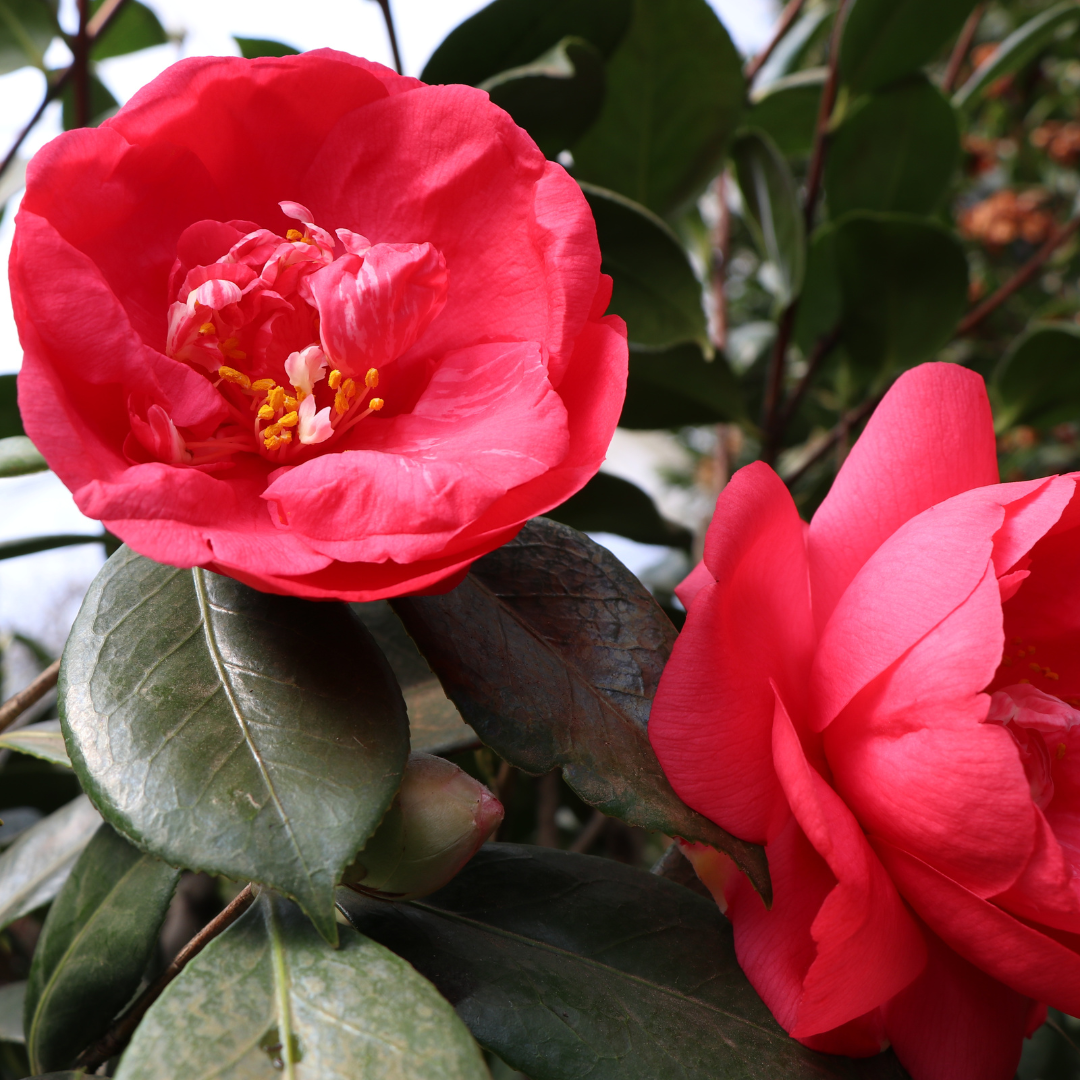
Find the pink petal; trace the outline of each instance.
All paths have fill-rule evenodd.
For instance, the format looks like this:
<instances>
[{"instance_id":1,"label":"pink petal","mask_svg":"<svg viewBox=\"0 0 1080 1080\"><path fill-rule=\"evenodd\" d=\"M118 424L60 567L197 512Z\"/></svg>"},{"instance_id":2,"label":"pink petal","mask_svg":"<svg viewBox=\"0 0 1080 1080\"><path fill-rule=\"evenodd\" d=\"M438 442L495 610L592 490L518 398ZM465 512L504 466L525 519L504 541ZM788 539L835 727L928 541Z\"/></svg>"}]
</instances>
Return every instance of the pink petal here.
<instances>
[{"instance_id":1,"label":"pink petal","mask_svg":"<svg viewBox=\"0 0 1080 1080\"><path fill-rule=\"evenodd\" d=\"M690 573L675 589L676 594L683 605L688 611L692 602L699 592L707 585L713 583L715 579L705 563L701 560Z\"/></svg>"}]
</instances>

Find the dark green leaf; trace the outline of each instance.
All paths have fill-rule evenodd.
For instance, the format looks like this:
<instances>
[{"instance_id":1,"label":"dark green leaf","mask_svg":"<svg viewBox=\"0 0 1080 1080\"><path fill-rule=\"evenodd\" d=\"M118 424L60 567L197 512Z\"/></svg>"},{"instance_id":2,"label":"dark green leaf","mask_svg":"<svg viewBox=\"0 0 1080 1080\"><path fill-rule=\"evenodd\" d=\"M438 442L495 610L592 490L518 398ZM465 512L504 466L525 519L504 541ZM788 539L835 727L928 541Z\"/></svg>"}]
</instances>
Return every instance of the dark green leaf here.
<instances>
[{"instance_id":1,"label":"dark green leaf","mask_svg":"<svg viewBox=\"0 0 1080 1080\"><path fill-rule=\"evenodd\" d=\"M77 858L101 823L101 818L84 795L79 797L38 823L21 835L0 857L0 929L55 897L70 873Z\"/></svg>"},{"instance_id":2,"label":"dark green leaf","mask_svg":"<svg viewBox=\"0 0 1080 1080\"><path fill-rule=\"evenodd\" d=\"M23 1031L23 1006L27 985L25 980L0 986L0 1041L19 1043L25 1043Z\"/></svg>"},{"instance_id":3,"label":"dark green leaf","mask_svg":"<svg viewBox=\"0 0 1080 1080\"><path fill-rule=\"evenodd\" d=\"M916 72L935 57L957 33L975 4L975 0L855 0L851 7L843 30L839 60L841 77L852 92L859 93L876 89Z\"/></svg>"},{"instance_id":4,"label":"dark green leaf","mask_svg":"<svg viewBox=\"0 0 1080 1080\"><path fill-rule=\"evenodd\" d=\"M959 132L955 113L945 97L921 75L869 97L838 127L828 151L825 179L830 214L836 219L850 210L872 210L929 213L937 207L948 188L959 157Z\"/></svg>"},{"instance_id":5,"label":"dark green leaf","mask_svg":"<svg viewBox=\"0 0 1080 1080\"><path fill-rule=\"evenodd\" d=\"M692 532L662 517L649 495L633 483L606 473L597 473L585 487L548 514L550 518L583 532L606 532L621 535L640 543L676 546L689 549L692 539Z\"/></svg>"},{"instance_id":6,"label":"dark green leaf","mask_svg":"<svg viewBox=\"0 0 1080 1080\"><path fill-rule=\"evenodd\" d=\"M91 52L92 60L97 61L168 43L168 37L157 16L150 8L136 0L127 0L126 4L112 20L106 30L95 39ZM105 0L92 0L91 13L96 12Z\"/></svg>"},{"instance_id":7,"label":"dark green leaf","mask_svg":"<svg viewBox=\"0 0 1080 1080\"><path fill-rule=\"evenodd\" d=\"M30 65L44 69L44 54L54 37L58 36L57 12L59 0L0 0L0 75Z\"/></svg>"},{"instance_id":8,"label":"dark green leaf","mask_svg":"<svg viewBox=\"0 0 1080 1080\"><path fill-rule=\"evenodd\" d=\"M675 638L674 627L639 581L609 552L571 528L540 517L528 523L514 540L477 561L461 585L443 596L397 598L392 604L452 699L483 741L507 761L527 772L539 775L560 767L567 782L585 802L629 823L709 844L729 852L745 868L761 893L768 896L768 872L762 849L736 839L685 806L672 790L649 744L646 728L652 698Z\"/></svg>"},{"instance_id":9,"label":"dark green leaf","mask_svg":"<svg viewBox=\"0 0 1080 1080\"><path fill-rule=\"evenodd\" d=\"M429 898L404 904L379 903L339 889L339 906L355 926L406 959L439 987L482 1045L535 1080L667 1080L900 1080L905 1075L891 1053L859 1062L812 1052L784 1034L740 970L734 952L731 928L712 902L666 879L608 860L515 844L486 845L449 885Z\"/></svg>"},{"instance_id":10,"label":"dark green leaf","mask_svg":"<svg viewBox=\"0 0 1080 1080\"><path fill-rule=\"evenodd\" d=\"M1063 25L1080 17L1080 5L1074 0L1067 0L1042 12L1026 22L1004 40L998 47L978 68L954 96L953 105L963 107L973 102L984 88L1003 76L1020 69L1051 43Z\"/></svg>"},{"instance_id":11,"label":"dark green leaf","mask_svg":"<svg viewBox=\"0 0 1080 1080\"><path fill-rule=\"evenodd\" d=\"M89 114L89 126L96 126L113 114L119 108L119 104L108 89L95 74L91 74L89 80L90 97ZM74 89L73 80L69 80L61 94L63 127L66 131L76 127Z\"/></svg>"},{"instance_id":12,"label":"dark green leaf","mask_svg":"<svg viewBox=\"0 0 1080 1080\"><path fill-rule=\"evenodd\" d=\"M800 293L805 268L806 242L804 222L792 174L780 152L767 134L747 129L734 140L731 151L745 212L745 218L762 257L776 267L778 286L775 294L778 304L785 307Z\"/></svg>"},{"instance_id":13,"label":"dark green leaf","mask_svg":"<svg viewBox=\"0 0 1080 1080\"><path fill-rule=\"evenodd\" d=\"M573 148L576 177L621 193L659 213L669 215L694 199L719 169L727 140L741 117L745 89L741 59L722 24L706 0L635 0L633 23L607 66L607 92L599 120Z\"/></svg>"},{"instance_id":14,"label":"dark green leaf","mask_svg":"<svg viewBox=\"0 0 1080 1080\"><path fill-rule=\"evenodd\" d=\"M785 156L793 158L809 156L812 148L820 104L821 95L827 72L826 68L812 68L778 80L751 98L751 107L745 118L746 125L766 132Z\"/></svg>"},{"instance_id":15,"label":"dark green leaf","mask_svg":"<svg viewBox=\"0 0 1080 1080\"><path fill-rule=\"evenodd\" d=\"M279 1075L294 1080L484 1080L488 1075L478 1048L445 1000L404 961L348 927L342 928L340 949L329 948L295 906L266 892L245 915L196 957L149 1010L121 1061L116 1080L185 1080L196 1075L201 1080L255 1080Z\"/></svg>"},{"instance_id":16,"label":"dark green leaf","mask_svg":"<svg viewBox=\"0 0 1080 1080\"><path fill-rule=\"evenodd\" d=\"M834 12L834 5L830 3L821 3L805 9L793 26L782 38L758 72L755 81L755 86L767 91L771 89L771 85L795 72L808 51L828 32L830 18Z\"/></svg>"},{"instance_id":17,"label":"dark green leaf","mask_svg":"<svg viewBox=\"0 0 1080 1080\"><path fill-rule=\"evenodd\" d=\"M631 18L632 0L496 0L454 29L438 47L425 66L421 78L428 83L461 83L476 85L506 70L529 64L568 36L584 38L606 57L610 55L624 34Z\"/></svg>"},{"instance_id":18,"label":"dark green leaf","mask_svg":"<svg viewBox=\"0 0 1080 1080\"><path fill-rule=\"evenodd\" d=\"M76 1071L70 1071L54 1072L30 1078L30 1080L81 1080L86 1074L81 1070Z\"/></svg>"},{"instance_id":19,"label":"dark green leaf","mask_svg":"<svg viewBox=\"0 0 1080 1080\"><path fill-rule=\"evenodd\" d=\"M1020 337L1007 352L994 375L991 392L995 407L995 425L1000 432L1018 424L1034 424L1043 428L1080 418L1080 328L1064 324L1036 325Z\"/></svg>"},{"instance_id":20,"label":"dark green leaf","mask_svg":"<svg viewBox=\"0 0 1080 1080\"><path fill-rule=\"evenodd\" d=\"M70 761L67 754L59 720L47 720L42 722L13 730L8 730L0 735L0 749L7 749L39 758L57 765L70 767Z\"/></svg>"},{"instance_id":21,"label":"dark green leaf","mask_svg":"<svg viewBox=\"0 0 1080 1080\"><path fill-rule=\"evenodd\" d=\"M80 1052L101 1034L134 993L150 960L180 872L134 847L103 823L79 858L47 915L33 958L25 1000L25 1027L31 1067L40 1070L71 1065Z\"/></svg>"},{"instance_id":22,"label":"dark green leaf","mask_svg":"<svg viewBox=\"0 0 1080 1080\"><path fill-rule=\"evenodd\" d=\"M17 389L16 384L17 376L13 374L0 375L0 439L4 439L25 434L17 402Z\"/></svg>"},{"instance_id":23,"label":"dark green leaf","mask_svg":"<svg viewBox=\"0 0 1080 1080\"><path fill-rule=\"evenodd\" d=\"M704 357L698 344L688 343L660 352L634 349L630 351L627 393L619 423L623 427L634 429L653 429L736 421L746 414L737 380L723 355L717 353L710 361Z\"/></svg>"},{"instance_id":24,"label":"dark green leaf","mask_svg":"<svg viewBox=\"0 0 1080 1080\"><path fill-rule=\"evenodd\" d=\"M299 50L289 45L274 40L242 37L234 36L234 40L240 49L243 57L247 59L252 59L260 57L280 57L299 54Z\"/></svg>"},{"instance_id":25,"label":"dark green leaf","mask_svg":"<svg viewBox=\"0 0 1080 1080\"><path fill-rule=\"evenodd\" d=\"M603 103L605 86L604 59L598 50L583 38L566 38L532 63L505 71L480 84L480 88L488 91L491 100L509 113L516 123L528 132L547 156L553 158L583 135L596 119Z\"/></svg>"},{"instance_id":26,"label":"dark green leaf","mask_svg":"<svg viewBox=\"0 0 1080 1080\"><path fill-rule=\"evenodd\" d=\"M582 183L595 219L602 257L602 270L613 278L613 293L609 310L625 318L630 342L652 348L661 348L687 341L697 341L708 347L701 286L677 237L663 221L645 208L613 192Z\"/></svg>"},{"instance_id":27,"label":"dark green leaf","mask_svg":"<svg viewBox=\"0 0 1080 1080\"><path fill-rule=\"evenodd\" d=\"M0 542L0 560L19 557L38 552L68 546L77 546L92 543L101 543L103 538L99 536L89 536L82 534L63 534L54 536L36 537L24 540Z\"/></svg>"},{"instance_id":28,"label":"dark green leaf","mask_svg":"<svg viewBox=\"0 0 1080 1080\"><path fill-rule=\"evenodd\" d=\"M26 435L14 435L0 439L0 477L18 476L47 470L49 465Z\"/></svg>"},{"instance_id":29,"label":"dark green leaf","mask_svg":"<svg viewBox=\"0 0 1080 1080\"><path fill-rule=\"evenodd\" d=\"M93 582L69 637L60 674L59 704L72 765L110 823L145 849L172 864L270 884L298 899L330 941L334 939L333 888L344 868L376 828L401 779L409 749L406 709L386 659L346 605L268 595L202 569L183 570L162 566L121 547Z\"/></svg>"},{"instance_id":30,"label":"dark green leaf","mask_svg":"<svg viewBox=\"0 0 1080 1080\"><path fill-rule=\"evenodd\" d=\"M837 274L835 254L835 226L826 226L815 231L808 246L807 263L803 293L798 307L793 337L804 355L808 355L819 337L829 332L841 319L843 312L843 300Z\"/></svg>"}]
</instances>

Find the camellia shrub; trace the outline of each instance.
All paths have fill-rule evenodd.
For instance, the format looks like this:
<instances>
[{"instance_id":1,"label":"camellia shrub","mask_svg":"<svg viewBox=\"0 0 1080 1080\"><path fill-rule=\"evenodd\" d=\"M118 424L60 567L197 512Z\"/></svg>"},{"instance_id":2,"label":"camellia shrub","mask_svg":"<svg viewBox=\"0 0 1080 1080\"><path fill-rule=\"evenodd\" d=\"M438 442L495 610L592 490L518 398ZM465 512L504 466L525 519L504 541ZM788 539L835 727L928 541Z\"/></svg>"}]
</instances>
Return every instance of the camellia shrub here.
<instances>
[{"instance_id":1,"label":"camellia shrub","mask_svg":"<svg viewBox=\"0 0 1080 1080\"><path fill-rule=\"evenodd\" d=\"M117 108L95 64L167 40L153 11L134 0L81 4L71 66L48 77L67 129L29 161L10 261L11 295L24 356L19 377L0 377L0 477L53 470L101 534L26 538L0 545L0 559L89 542L107 550L59 659L27 639L43 672L0 710L0 1080L101 1075L127 1080L510 1080L1073 1080L1080 1068L1080 573L1079 84L1076 1L790 0L762 54L741 58L707 0L496 0L451 32L416 79L355 56L238 37L242 57L184 59ZM641 487L600 470L617 428L664 432L692 461L706 520L671 522ZM59 31L53 0L11 0L0 23L2 69L39 64ZM683 581L644 585L589 533L664 546Z\"/></svg>"}]
</instances>

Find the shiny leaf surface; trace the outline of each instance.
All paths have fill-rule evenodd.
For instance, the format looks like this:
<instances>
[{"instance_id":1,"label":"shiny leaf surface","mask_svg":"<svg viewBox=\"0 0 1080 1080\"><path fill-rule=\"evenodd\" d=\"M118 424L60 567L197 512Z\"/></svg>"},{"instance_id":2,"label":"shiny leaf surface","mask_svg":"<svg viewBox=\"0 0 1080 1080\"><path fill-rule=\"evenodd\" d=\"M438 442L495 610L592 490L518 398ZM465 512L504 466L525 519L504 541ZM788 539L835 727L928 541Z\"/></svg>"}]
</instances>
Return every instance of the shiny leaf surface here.
<instances>
[{"instance_id":1,"label":"shiny leaf surface","mask_svg":"<svg viewBox=\"0 0 1080 1080\"><path fill-rule=\"evenodd\" d=\"M168 37L156 14L146 5L135 0L127 0L121 11L110 23L107 29L97 37L91 50L91 58L96 61L127 54L167 43ZM92 0L90 8L94 14L105 0Z\"/></svg>"},{"instance_id":2,"label":"shiny leaf surface","mask_svg":"<svg viewBox=\"0 0 1080 1080\"><path fill-rule=\"evenodd\" d=\"M268 56L273 57L279 57L298 54L300 50L281 42L269 39L259 39L233 36L244 58L249 59Z\"/></svg>"},{"instance_id":3,"label":"shiny leaf surface","mask_svg":"<svg viewBox=\"0 0 1080 1080\"><path fill-rule=\"evenodd\" d=\"M27 985L24 980L0 986L0 1041L18 1043L25 1043L23 1031L23 1006Z\"/></svg>"},{"instance_id":4,"label":"shiny leaf surface","mask_svg":"<svg viewBox=\"0 0 1080 1080\"><path fill-rule=\"evenodd\" d=\"M697 344L687 343L660 352L632 349L630 353L627 393L619 426L634 429L678 428L688 424L705 424L735 421L746 415L739 385L725 357L719 353L708 361Z\"/></svg>"},{"instance_id":5,"label":"shiny leaf surface","mask_svg":"<svg viewBox=\"0 0 1080 1080\"><path fill-rule=\"evenodd\" d=\"M0 75L30 65L44 69L44 54L53 38L58 34L56 16L59 0L0 0Z\"/></svg>"},{"instance_id":6,"label":"shiny leaf surface","mask_svg":"<svg viewBox=\"0 0 1080 1080\"><path fill-rule=\"evenodd\" d=\"M818 115L821 95L827 72L826 68L814 68L788 76L773 83L751 98L751 107L745 118L746 126L763 131L769 135L783 154L788 157L807 157L811 152Z\"/></svg>"},{"instance_id":7,"label":"shiny leaf surface","mask_svg":"<svg viewBox=\"0 0 1080 1080\"><path fill-rule=\"evenodd\" d=\"M18 476L47 470L49 465L26 435L14 435L0 439L0 477Z\"/></svg>"},{"instance_id":8,"label":"shiny leaf surface","mask_svg":"<svg viewBox=\"0 0 1080 1080\"><path fill-rule=\"evenodd\" d=\"M6 731L0 735L0 749L8 749L44 760L53 764L70 767L70 761L68 757L59 720L48 720L21 728Z\"/></svg>"}]
</instances>

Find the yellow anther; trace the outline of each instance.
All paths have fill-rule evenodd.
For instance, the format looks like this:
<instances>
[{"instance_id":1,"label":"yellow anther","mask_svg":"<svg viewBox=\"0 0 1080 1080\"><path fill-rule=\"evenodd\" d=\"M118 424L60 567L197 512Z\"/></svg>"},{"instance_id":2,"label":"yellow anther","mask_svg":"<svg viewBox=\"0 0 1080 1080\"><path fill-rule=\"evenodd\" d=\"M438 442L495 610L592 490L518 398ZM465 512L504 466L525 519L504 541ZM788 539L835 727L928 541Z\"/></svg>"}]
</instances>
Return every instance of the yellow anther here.
<instances>
[{"instance_id":1,"label":"yellow anther","mask_svg":"<svg viewBox=\"0 0 1080 1080\"><path fill-rule=\"evenodd\" d=\"M1066 754L1067 748L1066 743L1059 743L1056 749L1055 756L1056 760L1062 760Z\"/></svg>"},{"instance_id":2,"label":"yellow anther","mask_svg":"<svg viewBox=\"0 0 1080 1080\"><path fill-rule=\"evenodd\" d=\"M1029 669L1041 673L1043 668L1038 664L1033 662L1029 664Z\"/></svg>"},{"instance_id":3,"label":"yellow anther","mask_svg":"<svg viewBox=\"0 0 1080 1080\"><path fill-rule=\"evenodd\" d=\"M275 384L273 379L260 379L255 381L251 384L251 388L256 391L265 392L269 391Z\"/></svg>"},{"instance_id":4,"label":"yellow anther","mask_svg":"<svg viewBox=\"0 0 1080 1080\"><path fill-rule=\"evenodd\" d=\"M272 420L275 414L275 410L267 404L263 404L260 408L257 415L260 420Z\"/></svg>"},{"instance_id":5,"label":"yellow anther","mask_svg":"<svg viewBox=\"0 0 1080 1080\"><path fill-rule=\"evenodd\" d=\"M292 438L292 431L282 431L279 437L282 444L291 442Z\"/></svg>"},{"instance_id":6,"label":"yellow anther","mask_svg":"<svg viewBox=\"0 0 1080 1080\"><path fill-rule=\"evenodd\" d=\"M335 396L334 405L335 412L339 415L343 415L350 409L350 403L348 398L343 392L339 391Z\"/></svg>"},{"instance_id":7,"label":"yellow anther","mask_svg":"<svg viewBox=\"0 0 1080 1080\"><path fill-rule=\"evenodd\" d=\"M368 370L365 376L365 384L367 388L372 389L378 386L379 380L378 370L373 367Z\"/></svg>"},{"instance_id":8,"label":"yellow anther","mask_svg":"<svg viewBox=\"0 0 1080 1080\"><path fill-rule=\"evenodd\" d=\"M385 403L383 399L377 397L372 399L368 402L368 406L371 410L378 411L383 408Z\"/></svg>"},{"instance_id":9,"label":"yellow anther","mask_svg":"<svg viewBox=\"0 0 1080 1080\"><path fill-rule=\"evenodd\" d=\"M304 234L300 231L294 228L290 228L286 234L286 239L291 242L296 242L304 240Z\"/></svg>"},{"instance_id":10,"label":"yellow anther","mask_svg":"<svg viewBox=\"0 0 1080 1080\"><path fill-rule=\"evenodd\" d=\"M221 343L219 347L224 355L229 358L239 360L246 359L246 353L237 348L238 342L238 338L232 337Z\"/></svg>"},{"instance_id":11,"label":"yellow anther","mask_svg":"<svg viewBox=\"0 0 1080 1080\"><path fill-rule=\"evenodd\" d=\"M264 438L264 445L266 449L272 451L277 449L282 444L282 440L274 435Z\"/></svg>"},{"instance_id":12,"label":"yellow anther","mask_svg":"<svg viewBox=\"0 0 1080 1080\"><path fill-rule=\"evenodd\" d=\"M354 397L356 393L356 386L355 381L351 378L347 378L341 386L341 391L350 399Z\"/></svg>"},{"instance_id":13,"label":"yellow anther","mask_svg":"<svg viewBox=\"0 0 1080 1080\"><path fill-rule=\"evenodd\" d=\"M301 389L297 389L296 394L295 400L298 404L304 400L308 395L307 391Z\"/></svg>"},{"instance_id":14,"label":"yellow anther","mask_svg":"<svg viewBox=\"0 0 1080 1080\"><path fill-rule=\"evenodd\" d=\"M269 392L267 402L275 412L280 410L284 407L286 395L283 388L275 385Z\"/></svg>"},{"instance_id":15,"label":"yellow anther","mask_svg":"<svg viewBox=\"0 0 1080 1080\"><path fill-rule=\"evenodd\" d=\"M263 430L262 434L264 438L268 439L277 436L281 433L281 426L278 422L270 425Z\"/></svg>"},{"instance_id":16,"label":"yellow anther","mask_svg":"<svg viewBox=\"0 0 1080 1080\"><path fill-rule=\"evenodd\" d=\"M251 386L251 382L248 376L241 372L231 367L225 366L221 366L218 372L220 377L226 381L240 386L247 391Z\"/></svg>"},{"instance_id":17,"label":"yellow anther","mask_svg":"<svg viewBox=\"0 0 1080 1080\"><path fill-rule=\"evenodd\" d=\"M329 373L328 382L330 389L337 391L341 385L342 379L342 374L340 370L334 369Z\"/></svg>"},{"instance_id":18,"label":"yellow anther","mask_svg":"<svg viewBox=\"0 0 1080 1080\"><path fill-rule=\"evenodd\" d=\"M299 398L286 395L285 406L287 410L292 411L296 409L299 402Z\"/></svg>"},{"instance_id":19,"label":"yellow anther","mask_svg":"<svg viewBox=\"0 0 1080 1080\"><path fill-rule=\"evenodd\" d=\"M1060 678L1059 674L1048 669L1045 669L1044 673L1046 677L1052 679L1056 681Z\"/></svg>"},{"instance_id":20,"label":"yellow anther","mask_svg":"<svg viewBox=\"0 0 1080 1080\"><path fill-rule=\"evenodd\" d=\"M290 428L296 426L298 423L298 413L295 411L291 411L282 416L278 423L283 428Z\"/></svg>"},{"instance_id":21,"label":"yellow anther","mask_svg":"<svg viewBox=\"0 0 1080 1080\"><path fill-rule=\"evenodd\" d=\"M216 326L211 322L206 322L200 326L198 331L200 335L208 335L216 332Z\"/></svg>"}]
</instances>

